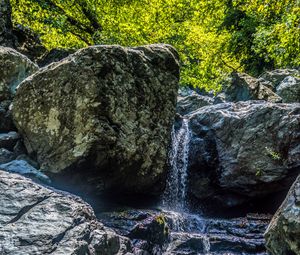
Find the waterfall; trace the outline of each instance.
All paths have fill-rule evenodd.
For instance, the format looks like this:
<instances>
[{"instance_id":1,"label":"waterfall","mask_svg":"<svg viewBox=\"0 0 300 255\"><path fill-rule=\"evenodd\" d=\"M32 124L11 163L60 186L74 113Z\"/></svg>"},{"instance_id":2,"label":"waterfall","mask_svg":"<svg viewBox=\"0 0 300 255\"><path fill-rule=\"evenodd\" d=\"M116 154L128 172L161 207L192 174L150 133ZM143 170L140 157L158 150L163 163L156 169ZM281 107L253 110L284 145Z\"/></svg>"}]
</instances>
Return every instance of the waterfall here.
<instances>
[{"instance_id":1,"label":"waterfall","mask_svg":"<svg viewBox=\"0 0 300 255\"><path fill-rule=\"evenodd\" d=\"M190 135L189 126L189 119L183 119L180 129L176 131L174 125L172 129L172 147L169 156L170 164L171 168L167 180L167 184L165 192L163 196L163 206L174 210L184 211L186 207L187 183L187 170L188 166L189 146Z\"/></svg>"}]
</instances>

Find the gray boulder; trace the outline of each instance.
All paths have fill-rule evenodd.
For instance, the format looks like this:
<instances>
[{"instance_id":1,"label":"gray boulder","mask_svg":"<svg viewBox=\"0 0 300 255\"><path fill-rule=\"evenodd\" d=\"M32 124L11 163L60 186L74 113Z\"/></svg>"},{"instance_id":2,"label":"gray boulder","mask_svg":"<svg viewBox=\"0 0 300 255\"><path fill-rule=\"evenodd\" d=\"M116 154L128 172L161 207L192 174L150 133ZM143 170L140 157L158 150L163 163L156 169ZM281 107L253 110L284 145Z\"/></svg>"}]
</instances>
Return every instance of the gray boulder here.
<instances>
[{"instance_id":1,"label":"gray boulder","mask_svg":"<svg viewBox=\"0 0 300 255\"><path fill-rule=\"evenodd\" d=\"M36 184L21 176L0 171L0 249L1 253L9 255L46 254L71 254L75 255L86 254L97 255L102 254L113 255L117 255L125 254L131 250L131 246L128 239L120 236L97 221L92 208L87 204L77 197L67 194L59 193Z\"/></svg>"},{"instance_id":2,"label":"gray boulder","mask_svg":"<svg viewBox=\"0 0 300 255\"><path fill-rule=\"evenodd\" d=\"M265 234L266 246L269 252L274 255L300 254L300 175L297 179L291 188L285 200L274 216Z\"/></svg>"},{"instance_id":3,"label":"gray boulder","mask_svg":"<svg viewBox=\"0 0 300 255\"><path fill-rule=\"evenodd\" d=\"M227 89L225 91L226 97L226 101L235 102L241 101L256 100L263 100L271 102L280 102L283 100L276 94L275 94L265 81L256 78L243 73L232 73L232 77L231 82Z\"/></svg>"},{"instance_id":4,"label":"gray boulder","mask_svg":"<svg viewBox=\"0 0 300 255\"><path fill-rule=\"evenodd\" d=\"M287 103L300 102L300 79L292 76L288 76L283 79L283 80L279 85L276 90L276 93L282 98L284 103Z\"/></svg>"},{"instance_id":5,"label":"gray boulder","mask_svg":"<svg viewBox=\"0 0 300 255\"><path fill-rule=\"evenodd\" d=\"M13 116L17 127L24 137L24 141L29 153L35 153L42 170L51 174L53 178L59 181L64 179L63 183L76 183L78 188L88 192L91 188L102 194L103 191L156 194L163 189L163 183L166 173L166 165L168 148L171 129L174 118L179 76L178 55L170 45L151 45L146 47L126 48L118 46L96 46L83 49L59 62L51 64L24 81L19 88L13 102Z\"/></svg>"},{"instance_id":6,"label":"gray boulder","mask_svg":"<svg viewBox=\"0 0 300 255\"><path fill-rule=\"evenodd\" d=\"M180 114L181 115L185 115L200 108L204 106L211 105L212 105L214 101L213 98L206 96L199 95L199 94L194 91L190 94L186 96L178 96L177 103L177 107L176 112Z\"/></svg>"},{"instance_id":7,"label":"gray boulder","mask_svg":"<svg viewBox=\"0 0 300 255\"><path fill-rule=\"evenodd\" d=\"M51 182L51 180L44 174L36 169L27 162L28 161L22 160L14 160L4 164L0 164L0 169L11 173L16 173L32 179L38 182L46 184L50 184Z\"/></svg>"},{"instance_id":8,"label":"gray boulder","mask_svg":"<svg viewBox=\"0 0 300 255\"><path fill-rule=\"evenodd\" d=\"M15 159L15 154L12 152L6 149L2 148L0 148L0 164L8 163L9 162Z\"/></svg>"},{"instance_id":9,"label":"gray boulder","mask_svg":"<svg viewBox=\"0 0 300 255\"><path fill-rule=\"evenodd\" d=\"M295 77L300 77L300 71L296 69L275 69L277 70L268 71L264 72L260 77L262 79L269 82L271 84L273 91L286 77L290 76Z\"/></svg>"},{"instance_id":10,"label":"gray boulder","mask_svg":"<svg viewBox=\"0 0 300 255\"><path fill-rule=\"evenodd\" d=\"M256 101L248 101L250 102L229 103L203 107L189 116L189 124L191 133L189 158L190 162L190 185L192 194L199 199L217 200L226 206L234 206L244 202L248 199L260 197L278 191L287 189L294 179L300 169L300 104L278 104Z\"/></svg>"},{"instance_id":11,"label":"gray boulder","mask_svg":"<svg viewBox=\"0 0 300 255\"><path fill-rule=\"evenodd\" d=\"M10 48L2 47L0 45L0 101L6 100L10 100L12 99L18 85L22 81L27 77L38 70L38 67L25 56Z\"/></svg>"}]
</instances>

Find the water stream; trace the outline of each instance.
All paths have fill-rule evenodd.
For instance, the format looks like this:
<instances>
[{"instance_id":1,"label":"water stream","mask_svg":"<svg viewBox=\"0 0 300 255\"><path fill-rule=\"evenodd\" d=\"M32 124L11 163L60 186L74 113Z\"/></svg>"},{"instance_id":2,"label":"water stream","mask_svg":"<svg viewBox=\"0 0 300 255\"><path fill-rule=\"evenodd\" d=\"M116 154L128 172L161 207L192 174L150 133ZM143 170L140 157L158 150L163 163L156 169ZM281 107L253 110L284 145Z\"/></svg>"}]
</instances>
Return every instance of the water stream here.
<instances>
[{"instance_id":1,"label":"water stream","mask_svg":"<svg viewBox=\"0 0 300 255\"><path fill-rule=\"evenodd\" d=\"M179 128L173 126L172 131L172 145L169 156L170 169L165 192L164 192L162 204L162 212L167 219L170 230L171 241L168 246L165 254L181 254L223 255L232 254L236 255L245 254L265 255L263 233L268 223L255 219L240 218L227 220L223 219L209 219L193 213L189 211L187 199L188 183L188 171L191 133L189 127L189 119L184 117Z\"/></svg>"},{"instance_id":2,"label":"water stream","mask_svg":"<svg viewBox=\"0 0 300 255\"><path fill-rule=\"evenodd\" d=\"M163 196L163 206L169 209L179 211L186 211L187 207L186 199L187 195L187 176L189 149L190 134L189 127L189 119L183 119L181 126L178 130L176 130L174 124L172 130L172 146L170 152L169 158L171 167L169 175L167 179L167 184L165 192Z\"/></svg>"}]
</instances>

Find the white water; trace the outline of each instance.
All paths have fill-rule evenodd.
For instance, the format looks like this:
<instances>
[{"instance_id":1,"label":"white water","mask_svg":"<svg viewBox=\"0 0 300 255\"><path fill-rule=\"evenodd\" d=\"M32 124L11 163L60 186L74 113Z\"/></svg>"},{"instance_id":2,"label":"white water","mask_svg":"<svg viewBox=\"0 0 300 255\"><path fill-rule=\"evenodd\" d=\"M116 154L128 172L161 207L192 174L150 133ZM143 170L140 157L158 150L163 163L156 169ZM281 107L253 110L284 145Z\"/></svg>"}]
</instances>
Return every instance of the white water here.
<instances>
[{"instance_id":1,"label":"white water","mask_svg":"<svg viewBox=\"0 0 300 255\"><path fill-rule=\"evenodd\" d=\"M189 119L183 119L181 128L176 132L173 125L172 132L172 146L169 157L171 168L167 181L167 184L165 192L163 196L163 206L171 210L184 211L186 210L187 183L187 176L189 149L190 134L189 127Z\"/></svg>"}]
</instances>

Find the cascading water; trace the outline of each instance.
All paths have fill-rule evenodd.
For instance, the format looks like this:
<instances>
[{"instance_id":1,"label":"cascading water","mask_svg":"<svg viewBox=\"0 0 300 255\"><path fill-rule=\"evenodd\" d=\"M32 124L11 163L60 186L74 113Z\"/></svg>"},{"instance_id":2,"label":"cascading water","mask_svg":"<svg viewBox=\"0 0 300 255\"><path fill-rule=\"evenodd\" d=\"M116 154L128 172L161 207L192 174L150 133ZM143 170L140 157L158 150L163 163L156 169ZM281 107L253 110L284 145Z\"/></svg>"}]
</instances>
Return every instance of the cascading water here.
<instances>
[{"instance_id":1,"label":"cascading water","mask_svg":"<svg viewBox=\"0 0 300 255\"><path fill-rule=\"evenodd\" d=\"M182 124L179 130L176 132L174 124L172 130L172 146L169 157L171 167L169 175L165 192L163 196L163 206L169 209L183 211L186 209L187 183L187 173L188 163L189 145L190 137L189 124L189 120L185 118L182 120Z\"/></svg>"},{"instance_id":2,"label":"cascading water","mask_svg":"<svg viewBox=\"0 0 300 255\"><path fill-rule=\"evenodd\" d=\"M236 254L255 255L266 255L263 244L264 244L263 233L267 225L266 223L261 221L242 218L232 220L218 219L209 219L193 213L188 210L187 199L187 183L191 134L189 127L189 118L183 118L180 128L172 127L172 146L169 154L170 166L171 166L167 180L166 189L163 196L163 209L161 212L167 220L170 233L170 242L167 246L164 254L191 254L214 255ZM236 243L239 243L238 249Z\"/></svg>"}]
</instances>

